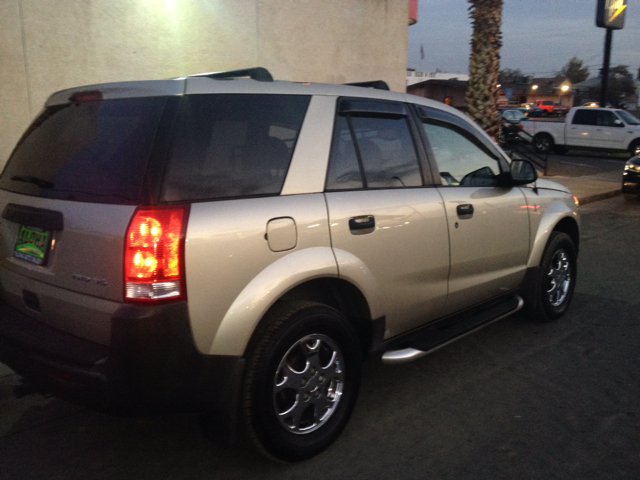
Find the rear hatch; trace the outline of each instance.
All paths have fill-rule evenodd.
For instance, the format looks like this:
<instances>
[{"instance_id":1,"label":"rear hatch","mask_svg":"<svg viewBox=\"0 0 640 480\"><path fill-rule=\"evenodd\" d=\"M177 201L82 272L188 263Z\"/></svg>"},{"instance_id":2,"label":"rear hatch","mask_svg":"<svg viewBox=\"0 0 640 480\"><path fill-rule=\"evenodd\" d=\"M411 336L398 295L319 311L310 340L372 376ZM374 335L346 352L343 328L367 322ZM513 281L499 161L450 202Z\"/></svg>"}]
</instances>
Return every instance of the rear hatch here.
<instances>
[{"instance_id":1,"label":"rear hatch","mask_svg":"<svg viewBox=\"0 0 640 480\"><path fill-rule=\"evenodd\" d=\"M152 92L148 85L114 84L96 88L70 90L53 95L45 108L22 137L7 163L0 179L0 284L4 301L35 319L77 336L106 345L109 341L110 318L123 299L123 270L124 238L136 206L147 203L152 196L153 177L147 174L164 113L171 101L166 86L177 91L179 86L157 81L160 92Z\"/></svg>"}]
</instances>

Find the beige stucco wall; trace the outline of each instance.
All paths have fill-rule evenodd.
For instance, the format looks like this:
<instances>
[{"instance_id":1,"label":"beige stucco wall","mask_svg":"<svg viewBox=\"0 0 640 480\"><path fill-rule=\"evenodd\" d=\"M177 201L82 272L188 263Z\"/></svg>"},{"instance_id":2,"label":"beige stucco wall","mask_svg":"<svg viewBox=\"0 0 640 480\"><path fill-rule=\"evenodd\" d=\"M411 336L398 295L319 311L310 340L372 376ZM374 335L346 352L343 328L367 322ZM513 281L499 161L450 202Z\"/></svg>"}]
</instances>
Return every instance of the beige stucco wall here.
<instances>
[{"instance_id":1,"label":"beige stucco wall","mask_svg":"<svg viewBox=\"0 0 640 480\"><path fill-rule=\"evenodd\" d=\"M40 109L47 96L54 91L73 86L112 81L177 77L195 73L261 66L268 68L276 79L338 83L380 79L387 81L393 90L404 91L407 53L408 0L0 0L0 166L4 163L20 134Z\"/></svg>"}]
</instances>

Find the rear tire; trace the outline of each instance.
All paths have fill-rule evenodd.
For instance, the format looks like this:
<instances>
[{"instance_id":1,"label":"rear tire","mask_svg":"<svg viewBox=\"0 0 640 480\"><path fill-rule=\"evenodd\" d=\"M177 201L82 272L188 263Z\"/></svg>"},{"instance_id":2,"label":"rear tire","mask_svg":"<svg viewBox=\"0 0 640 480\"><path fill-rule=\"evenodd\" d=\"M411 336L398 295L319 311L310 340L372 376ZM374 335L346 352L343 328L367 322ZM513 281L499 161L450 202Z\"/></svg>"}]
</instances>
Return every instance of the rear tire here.
<instances>
[{"instance_id":1,"label":"rear tire","mask_svg":"<svg viewBox=\"0 0 640 480\"><path fill-rule=\"evenodd\" d=\"M554 142L552 137L548 134L544 133L541 133L534 136L533 140L533 144L536 150L540 153L546 154L550 153L554 146Z\"/></svg>"},{"instance_id":2,"label":"rear tire","mask_svg":"<svg viewBox=\"0 0 640 480\"><path fill-rule=\"evenodd\" d=\"M356 402L361 373L361 355L359 343L346 318L336 310L321 304L309 302L291 302L276 308L269 313L251 346L247 358L247 367L243 386L242 401L244 425L249 438L260 452L270 458L288 462L305 460L323 451L338 437L346 425Z\"/></svg>"},{"instance_id":3,"label":"rear tire","mask_svg":"<svg viewBox=\"0 0 640 480\"><path fill-rule=\"evenodd\" d=\"M555 145L553 148L553 152L557 154L562 154L566 153L566 147L563 145Z\"/></svg>"},{"instance_id":4,"label":"rear tire","mask_svg":"<svg viewBox=\"0 0 640 480\"><path fill-rule=\"evenodd\" d=\"M530 303L524 307L530 317L538 321L549 322L556 320L563 316L570 304L575 286L577 275L576 251L573 241L567 234L560 232L553 232L549 239L541 260L538 276L533 286Z\"/></svg>"}]
</instances>

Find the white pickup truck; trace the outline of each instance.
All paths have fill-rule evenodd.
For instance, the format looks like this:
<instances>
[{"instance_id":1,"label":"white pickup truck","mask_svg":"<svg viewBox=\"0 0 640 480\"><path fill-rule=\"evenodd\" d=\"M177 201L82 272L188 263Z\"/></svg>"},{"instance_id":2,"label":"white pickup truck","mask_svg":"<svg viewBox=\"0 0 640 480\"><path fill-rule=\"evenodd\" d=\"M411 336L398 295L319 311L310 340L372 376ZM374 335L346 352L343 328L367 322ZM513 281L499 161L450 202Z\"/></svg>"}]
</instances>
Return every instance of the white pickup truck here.
<instances>
[{"instance_id":1,"label":"white pickup truck","mask_svg":"<svg viewBox=\"0 0 640 480\"><path fill-rule=\"evenodd\" d=\"M606 108L582 107L573 107L562 121L522 120L523 131L531 136L534 147L541 153L564 153L567 149L618 151L627 151L633 155L640 155L640 120L623 110Z\"/></svg>"}]
</instances>

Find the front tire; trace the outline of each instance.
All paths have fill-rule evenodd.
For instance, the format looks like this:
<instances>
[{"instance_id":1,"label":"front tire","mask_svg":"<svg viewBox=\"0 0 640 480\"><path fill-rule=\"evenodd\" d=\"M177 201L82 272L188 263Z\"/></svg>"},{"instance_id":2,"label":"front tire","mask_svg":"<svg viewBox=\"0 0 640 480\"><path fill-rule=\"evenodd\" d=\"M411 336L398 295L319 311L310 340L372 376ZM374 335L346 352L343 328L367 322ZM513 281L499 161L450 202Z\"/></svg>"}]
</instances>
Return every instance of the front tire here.
<instances>
[{"instance_id":1,"label":"front tire","mask_svg":"<svg viewBox=\"0 0 640 480\"><path fill-rule=\"evenodd\" d=\"M537 320L547 322L556 320L563 316L570 304L575 286L577 275L576 251L573 241L567 234L559 232L553 232L550 237L541 260L538 276L534 284L530 302L526 307L529 316Z\"/></svg>"},{"instance_id":2,"label":"front tire","mask_svg":"<svg viewBox=\"0 0 640 480\"><path fill-rule=\"evenodd\" d=\"M628 202L636 202L640 201L640 194L623 193L623 198Z\"/></svg>"},{"instance_id":3,"label":"front tire","mask_svg":"<svg viewBox=\"0 0 640 480\"><path fill-rule=\"evenodd\" d=\"M309 302L291 302L275 308L264 320L263 328L259 330L249 350L243 390L243 415L245 428L251 441L260 452L273 459L290 462L305 460L323 451L338 437L346 425L357 399L361 372L361 355L359 343L346 318L337 311L325 305Z\"/></svg>"},{"instance_id":4,"label":"front tire","mask_svg":"<svg viewBox=\"0 0 640 480\"><path fill-rule=\"evenodd\" d=\"M632 157L640 155L640 140L635 140L630 144L629 148L629 152Z\"/></svg>"}]
</instances>

